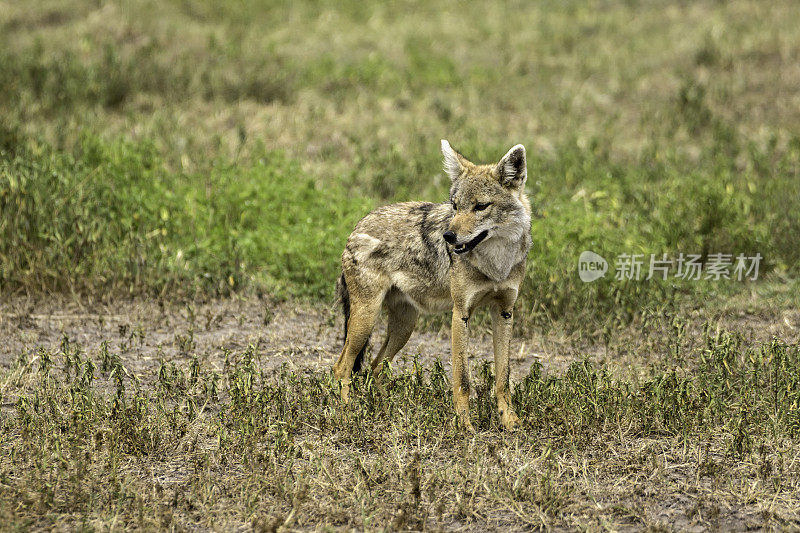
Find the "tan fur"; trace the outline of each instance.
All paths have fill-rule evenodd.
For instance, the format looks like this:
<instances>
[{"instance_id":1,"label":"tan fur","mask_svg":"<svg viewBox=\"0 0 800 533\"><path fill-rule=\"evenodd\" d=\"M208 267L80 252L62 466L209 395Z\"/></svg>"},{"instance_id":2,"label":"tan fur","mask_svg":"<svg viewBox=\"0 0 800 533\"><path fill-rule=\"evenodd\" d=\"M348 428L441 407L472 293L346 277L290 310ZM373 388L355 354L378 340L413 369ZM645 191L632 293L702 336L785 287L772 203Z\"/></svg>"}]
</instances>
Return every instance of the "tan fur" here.
<instances>
[{"instance_id":1,"label":"tan fur","mask_svg":"<svg viewBox=\"0 0 800 533\"><path fill-rule=\"evenodd\" d=\"M489 305L491 310L496 372L495 390L502 424L511 430L519 423L511 405L509 386L509 354L514 304L525 273L525 264L530 244L530 205L525 192L526 171L524 146L516 145L495 165L475 165L442 141L445 170L452 180L449 203L406 202L382 207L365 216L356 226L349 238L342 256L342 286L349 316L344 347L333 369L341 384L341 397L347 402L353 366L366 343L382 308L388 313L388 336L371 365L374 370L385 360L391 360L407 342L420 312L439 312L452 308L452 343L453 399L460 423L472 430L468 412L470 381L467 360L468 320L478 306Z\"/></svg>"}]
</instances>

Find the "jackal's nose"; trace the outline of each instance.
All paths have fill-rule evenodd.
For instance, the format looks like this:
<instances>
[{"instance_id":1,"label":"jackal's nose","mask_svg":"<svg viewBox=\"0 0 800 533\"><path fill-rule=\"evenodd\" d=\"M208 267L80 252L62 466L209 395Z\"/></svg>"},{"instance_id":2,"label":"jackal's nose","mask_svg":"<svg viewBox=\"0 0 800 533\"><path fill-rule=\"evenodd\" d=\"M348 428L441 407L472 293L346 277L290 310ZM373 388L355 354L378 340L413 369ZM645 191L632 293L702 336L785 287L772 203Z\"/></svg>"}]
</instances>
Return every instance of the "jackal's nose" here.
<instances>
[{"instance_id":1,"label":"jackal's nose","mask_svg":"<svg viewBox=\"0 0 800 533\"><path fill-rule=\"evenodd\" d=\"M443 234L444 239L447 243L451 244L455 244L457 240L456 234L452 231L448 231Z\"/></svg>"}]
</instances>

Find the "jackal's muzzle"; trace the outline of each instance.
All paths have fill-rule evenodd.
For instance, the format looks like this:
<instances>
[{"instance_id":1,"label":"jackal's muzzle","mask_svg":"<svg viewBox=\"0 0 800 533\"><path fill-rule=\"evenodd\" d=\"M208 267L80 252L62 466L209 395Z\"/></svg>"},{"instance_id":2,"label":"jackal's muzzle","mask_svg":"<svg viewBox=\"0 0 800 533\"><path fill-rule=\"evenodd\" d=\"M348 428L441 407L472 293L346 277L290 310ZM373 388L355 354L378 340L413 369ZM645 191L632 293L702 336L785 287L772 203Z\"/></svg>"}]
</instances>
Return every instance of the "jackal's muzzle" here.
<instances>
[{"instance_id":1,"label":"jackal's muzzle","mask_svg":"<svg viewBox=\"0 0 800 533\"><path fill-rule=\"evenodd\" d=\"M488 236L488 230L483 230L474 238L466 242L459 243L456 235L453 231L448 231L444 233L443 237L447 243L453 245L453 251L457 254L462 254L470 251Z\"/></svg>"}]
</instances>

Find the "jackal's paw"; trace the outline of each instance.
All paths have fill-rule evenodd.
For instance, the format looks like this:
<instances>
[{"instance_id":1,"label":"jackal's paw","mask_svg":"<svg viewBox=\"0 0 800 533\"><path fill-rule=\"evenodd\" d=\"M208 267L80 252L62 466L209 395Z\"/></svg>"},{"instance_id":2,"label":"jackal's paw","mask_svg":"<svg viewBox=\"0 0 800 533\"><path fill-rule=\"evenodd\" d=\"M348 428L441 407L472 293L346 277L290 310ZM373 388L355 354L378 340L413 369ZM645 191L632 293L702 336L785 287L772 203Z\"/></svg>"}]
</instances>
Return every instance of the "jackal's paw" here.
<instances>
[{"instance_id":1,"label":"jackal's paw","mask_svg":"<svg viewBox=\"0 0 800 533\"><path fill-rule=\"evenodd\" d=\"M341 399L344 404L349 404L350 388L350 383L340 382L340 393Z\"/></svg>"},{"instance_id":2,"label":"jackal's paw","mask_svg":"<svg viewBox=\"0 0 800 533\"><path fill-rule=\"evenodd\" d=\"M458 421L459 427L463 429L466 432L470 434L475 434L476 432L469 418L469 414L458 414Z\"/></svg>"},{"instance_id":3,"label":"jackal's paw","mask_svg":"<svg viewBox=\"0 0 800 533\"><path fill-rule=\"evenodd\" d=\"M505 409L500 411L501 422L504 428L509 431L514 431L518 427L519 423L519 418L513 410L509 409Z\"/></svg>"}]
</instances>

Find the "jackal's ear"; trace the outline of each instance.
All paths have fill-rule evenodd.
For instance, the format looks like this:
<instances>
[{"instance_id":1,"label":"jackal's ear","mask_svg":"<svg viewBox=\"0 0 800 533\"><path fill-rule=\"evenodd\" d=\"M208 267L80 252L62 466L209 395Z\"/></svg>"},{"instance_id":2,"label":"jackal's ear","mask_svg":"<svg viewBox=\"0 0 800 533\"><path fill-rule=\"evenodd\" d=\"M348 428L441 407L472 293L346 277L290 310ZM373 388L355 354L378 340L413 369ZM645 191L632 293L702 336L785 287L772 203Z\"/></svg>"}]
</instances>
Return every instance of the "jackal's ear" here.
<instances>
[{"instance_id":1,"label":"jackal's ear","mask_svg":"<svg viewBox=\"0 0 800 533\"><path fill-rule=\"evenodd\" d=\"M455 181L461 174L468 162L464 157L452 148L448 141L443 139L441 142L441 148L444 158L444 169L452 181Z\"/></svg>"},{"instance_id":2,"label":"jackal's ear","mask_svg":"<svg viewBox=\"0 0 800 533\"><path fill-rule=\"evenodd\" d=\"M495 171L498 177L500 184L506 187L517 188L524 185L527 176L526 161L526 155L524 145L518 144L510 149L503 157L497 165Z\"/></svg>"}]
</instances>

